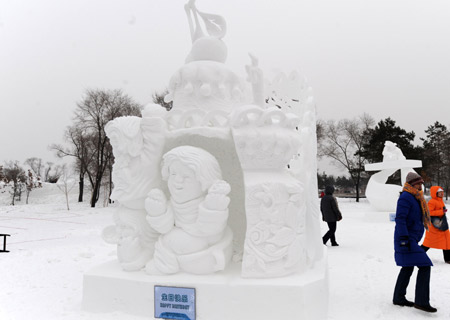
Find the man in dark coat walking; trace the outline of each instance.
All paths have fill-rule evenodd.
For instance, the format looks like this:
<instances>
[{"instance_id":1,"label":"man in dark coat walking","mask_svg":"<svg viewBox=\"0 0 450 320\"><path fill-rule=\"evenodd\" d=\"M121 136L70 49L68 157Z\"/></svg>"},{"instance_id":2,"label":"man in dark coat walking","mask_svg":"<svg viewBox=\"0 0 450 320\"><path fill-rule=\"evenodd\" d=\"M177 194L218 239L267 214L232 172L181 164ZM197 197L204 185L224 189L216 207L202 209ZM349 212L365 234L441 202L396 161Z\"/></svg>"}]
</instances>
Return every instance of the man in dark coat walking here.
<instances>
[{"instance_id":1,"label":"man in dark coat walking","mask_svg":"<svg viewBox=\"0 0 450 320\"><path fill-rule=\"evenodd\" d=\"M342 215L338 207L337 202L333 195L334 191L334 186L325 186L325 194L321 200L321 209L323 221L327 222L329 229L323 237L323 244L326 244L330 239L332 246L339 246L335 238L335 234L337 226L337 221L340 221L342 219Z\"/></svg>"},{"instance_id":2,"label":"man in dark coat walking","mask_svg":"<svg viewBox=\"0 0 450 320\"><path fill-rule=\"evenodd\" d=\"M393 301L394 305L413 307L428 312L435 312L438 310L431 306L429 301L430 281L430 276L432 263L424 250L418 244L424 233L424 228L428 228L430 224L430 216L427 204L424 198L422 189L423 179L416 172L409 172L406 178L406 181L397 203L394 238L395 260L397 265L402 267L398 276L394 292ZM415 299L414 303L406 299L406 291L415 265L419 268L416 284L415 293Z\"/></svg>"}]
</instances>

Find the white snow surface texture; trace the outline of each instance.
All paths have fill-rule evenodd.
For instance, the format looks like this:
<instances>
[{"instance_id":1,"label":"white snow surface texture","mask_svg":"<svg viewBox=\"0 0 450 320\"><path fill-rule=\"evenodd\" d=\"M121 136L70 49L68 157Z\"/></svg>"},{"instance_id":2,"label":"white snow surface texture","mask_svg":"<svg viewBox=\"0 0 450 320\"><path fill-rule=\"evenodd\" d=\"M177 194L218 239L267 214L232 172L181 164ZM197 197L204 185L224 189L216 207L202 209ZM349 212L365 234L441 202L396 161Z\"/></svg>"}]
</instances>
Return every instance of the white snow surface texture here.
<instances>
[{"instance_id":1,"label":"white snow surface texture","mask_svg":"<svg viewBox=\"0 0 450 320\"><path fill-rule=\"evenodd\" d=\"M83 273L93 267L116 258L115 247L104 243L100 235L103 228L111 224L114 205L108 207L90 208L87 193L85 203L77 203L77 190L72 190L70 212L66 207L64 195L55 185L45 184L43 188L31 192L28 206L23 201L14 206L9 205L9 193L0 191L0 233L10 234L7 240L7 253L0 253L0 320L81 320L135 320L152 319L152 315L141 317L116 312L97 314L81 310ZM344 218L338 223L337 234L338 247L327 247L330 283L329 320L370 319L394 319L398 320L425 319L450 319L450 265L444 263L441 250L431 249L428 253L434 264L431 276L431 304L439 309L436 314L429 314L413 308L393 306L392 301L393 288L399 270L394 261L393 242L394 222L389 221L388 213L374 212L364 198L359 204L353 200L337 198ZM414 300L415 270L406 297ZM327 230L326 223L322 223L322 233ZM229 319L234 320L254 320L250 319ZM317 300L317 308L322 304Z\"/></svg>"}]
</instances>

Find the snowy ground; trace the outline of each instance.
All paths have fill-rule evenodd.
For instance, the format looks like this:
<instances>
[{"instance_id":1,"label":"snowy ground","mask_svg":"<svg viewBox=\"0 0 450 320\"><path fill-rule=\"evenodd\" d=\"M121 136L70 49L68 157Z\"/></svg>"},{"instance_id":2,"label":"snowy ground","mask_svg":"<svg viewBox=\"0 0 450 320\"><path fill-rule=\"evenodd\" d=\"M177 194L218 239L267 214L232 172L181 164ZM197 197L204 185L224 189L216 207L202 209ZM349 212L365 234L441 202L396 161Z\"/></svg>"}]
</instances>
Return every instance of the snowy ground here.
<instances>
[{"instance_id":1,"label":"snowy ground","mask_svg":"<svg viewBox=\"0 0 450 320\"><path fill-rule=\"evenodd\" d=\"M8 206L8 195L0 192L0 233L9 233L7 249L10 253L0 253L0 320L80 320L143 320L152 318L126 315L122 313L92 314L81 310L83 273L92 267L115 258L115 249L101 240L100 231L112 222L113 208L91 208L86 204L76 204L76 193L71 196L71 210L67 212L64 196L54 185L47 185L31 193L28 205ZM387 215L373 212L364 200L360 203L345 199L338 199L344 218L338 225L337 236L340 247L328 247L330 291L329 320L370 319L450 319L450 265L444 264L441 251L430 249L429 254L434 263L431 281L431 304L439 309L436 314L428 314L413 308L395 306L391 304L393 288L399 268L394 264L392 239L394 224ZM414 299L415 272L407 296L410 300ZM323 233L327 229L323 223Z\"/></svg>"}]
</instances>

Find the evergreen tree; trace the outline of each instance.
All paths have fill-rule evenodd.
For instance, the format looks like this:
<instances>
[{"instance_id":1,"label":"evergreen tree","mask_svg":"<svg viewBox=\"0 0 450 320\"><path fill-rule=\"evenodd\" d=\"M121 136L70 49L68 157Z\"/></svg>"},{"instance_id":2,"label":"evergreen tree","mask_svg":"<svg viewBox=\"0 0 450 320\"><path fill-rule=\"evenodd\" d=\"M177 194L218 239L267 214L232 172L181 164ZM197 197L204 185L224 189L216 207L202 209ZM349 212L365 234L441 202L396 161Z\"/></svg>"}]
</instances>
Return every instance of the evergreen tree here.
<instances>
[{"instance_id":1,"label":"evergreen tree","mask_svg":"<svg viewBox=\"0 0 450 320\"><path fill-rule=\"evenodd\" d=\"M389 117L384 120L379 121L377 125L373 128L368 128L364 133L368 137L367 141L363 146L362 155L371 163L381 162L384 159L382 154L385 141L390 141L396 143L399 148L400 148L407 159L417 159L422 153L421 148L413 146L412 142L414 141L415 135L414 131L408 132L397 125L395 121Z\"/></svg>"},{"instance_id":2,"label":"evergreen tree","mask_svg":"<svg viewBox=\"0 0 450 320\"><path fill-rule=\"evenodd\" d=\"M423 159L423 148L419 146L414 146L413 143L415 136L415 131L408 132L404 129L396 125L396 121L389 117L384 120L379 121L374 128L369 128L364 134L368 137L362 149L362 154L369 163L373 163L382 162L383 158L383 154L382 154L386 141L390 141L396 144L401 150L404 155L407 159ZM401 180L400 171L398 171L388 178L387 184L401 184ZM370 175L375 174L372 171Z\"/></svg>"},{"instance_id":3,"label":"evergreen tree","mask_svg":"<svg viewBox=\"0 0 450 320\"><path fill-rule=\"evenodd\" d=\"M323 190L328 185L334 186L336 183L334 176L328 176L324 171L322 174L318 174L318 188Z\"/></svg>"},{"instance_id":4,"label":"evergreen tree","mask_svg":"<svg viewBox=\"0 0 450 320\"><path fill-rule=\"evenodd\" d=\"M426 138L420 138L423 142L423 170L427 177L429 177L431 184L437 184L444 188L447 194L448 194L450 175L450 133L446 126L437 121L432 125L431 125L425 130Z\"/></svg>"}]
</instances>

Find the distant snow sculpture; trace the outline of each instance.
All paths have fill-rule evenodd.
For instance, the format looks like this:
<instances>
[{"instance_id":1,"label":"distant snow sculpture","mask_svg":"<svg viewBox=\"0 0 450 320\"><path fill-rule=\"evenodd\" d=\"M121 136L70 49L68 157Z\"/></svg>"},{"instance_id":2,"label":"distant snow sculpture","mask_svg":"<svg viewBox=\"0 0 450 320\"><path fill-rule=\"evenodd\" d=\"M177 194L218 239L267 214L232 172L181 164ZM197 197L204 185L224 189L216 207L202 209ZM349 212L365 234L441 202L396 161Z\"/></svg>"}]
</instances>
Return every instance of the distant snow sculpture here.
<instances>
[{"instance_id":1,"label":"distant snow sculpture","mask_svg":"<svg viewBox=\"0 0 450 320\"><path fill-rule=\"evenodd\" d=\"M154 257L145 267L148 274L170 274L182 271L197 274L205 274L223 270L231 259L232 251L232 231L227 226L230 185L223 181L219 164L211 154L202 149L189 146L181 146L171 150L163 156L162 177L167 183L171 198L167 201L162 189L152 189L145 201L145 206L148 214L147 219L150 225L161 234L156 242Z\"/></svg>"},{"instance_id":2,"label":"distant snow sculpture","mask_svg":"<svg viewBox=\"0 0 450 320\"><path fill-rule=\"evenodd\" d=\"M365 165L365 171L381 171L371 176L366 189L366 196L372 206L379 211L391 212L395 212L399 194L402 189L402 186L390 184L385 184L389 177L399 170L401 170L401 183L404 184L406 176L409 172L414 171L413 168L417 168L422 166L422 162L419 160L406 160L406 158L396 144L390 141L386 141L382 154L383 154L383 162Z\"/></svg>"},{"instance_id":3,"label":"distant snow sculpture","mask_svg":"<svg viewBox=\"0 0 450 320\"><path fill-rule=\"evenodd\" d=\"M406 160L406 158L403 154L401 150L397 146L396 144L390 141L385 141L385 146L382 153L383 155L383 162L393 161L402 160Z\"/></svg>"}]
</instances>

